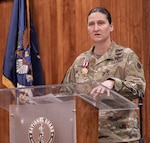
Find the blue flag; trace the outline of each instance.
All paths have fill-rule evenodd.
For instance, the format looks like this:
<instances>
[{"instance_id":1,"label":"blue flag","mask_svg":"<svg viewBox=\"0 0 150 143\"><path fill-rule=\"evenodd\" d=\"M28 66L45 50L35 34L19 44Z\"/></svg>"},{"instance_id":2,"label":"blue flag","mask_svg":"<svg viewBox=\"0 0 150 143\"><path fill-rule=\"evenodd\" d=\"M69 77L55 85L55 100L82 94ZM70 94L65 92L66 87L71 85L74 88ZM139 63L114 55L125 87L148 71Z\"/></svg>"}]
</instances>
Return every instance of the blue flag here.
<instances>
[{"instance_id":1,"label":"blue flag","mask_svg":"<svg viewBox=\"0 0 150 143\"><path fill-rule=\"evenodd\" d=\"M9 30L7 43L5 56L4 60L3 71L2 82L6 87L10 88L19 87L30 86L35 85L33 86L39 85L43 85L44 83L41 64L40 59L36 35L33 25L32 18L30 14L29 7L29 0L14 0L14 3L12 13Z\"/></svg>"}]
</instances>

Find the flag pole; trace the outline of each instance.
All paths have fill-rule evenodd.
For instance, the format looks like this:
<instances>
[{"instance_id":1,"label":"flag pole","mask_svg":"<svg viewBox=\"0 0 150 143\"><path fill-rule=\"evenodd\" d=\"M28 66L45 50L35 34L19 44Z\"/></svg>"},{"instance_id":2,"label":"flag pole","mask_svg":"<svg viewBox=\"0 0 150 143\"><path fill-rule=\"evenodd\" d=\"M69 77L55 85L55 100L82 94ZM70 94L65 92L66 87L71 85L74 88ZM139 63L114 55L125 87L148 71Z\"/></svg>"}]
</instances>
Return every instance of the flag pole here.
<instances>
[{"instance_id":1,"label":"flag pole","mask_svg":"<svg viewBox=\"0 0 150 143\"><path fill-rule=\"evenodd\" d=\"M28 34L28 39L30 44L30 11L29 4L29 0L26 0L26 4L27 14L27 27L28 33L27 31Z\"/></svg>"}]
</instances>

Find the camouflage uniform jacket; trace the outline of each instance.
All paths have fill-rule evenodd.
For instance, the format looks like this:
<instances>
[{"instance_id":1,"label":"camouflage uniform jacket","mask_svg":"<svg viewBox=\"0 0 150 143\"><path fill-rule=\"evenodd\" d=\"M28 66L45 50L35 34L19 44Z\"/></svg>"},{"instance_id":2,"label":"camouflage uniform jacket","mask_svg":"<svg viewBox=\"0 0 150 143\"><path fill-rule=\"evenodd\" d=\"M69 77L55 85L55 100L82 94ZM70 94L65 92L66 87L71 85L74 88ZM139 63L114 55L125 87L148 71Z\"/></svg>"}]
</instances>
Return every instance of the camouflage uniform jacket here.
<instances>
[{"instance_id":1,"label":"camouflage uniform jacket","mask_svg":"<svg viewBox=\"0 0 150 143\"><path fill-rule=\"evenodd\" d=\"M114 90L128 99L132 100L138 97L138 93L139 91L143 93L145 92L145 88L146 84L145 83L144 72L141 64L138 57L134 52L134 51L129 48L125 48L119 45L118 46L113 40L107 52L103 55L99 56L94 53L94 46L89 50L81 54L76 58L74 62L70 68L67 72L63 80L63 83L71 83L69 82L82 83L92 81L102 82L108 79L111 79L115 81ZM108 143L125 142L134 140L139 139L140 135L139 132L137 116L135 111L122 111L116 112L106 113L100 116L100 142ZM83 69L85 66L85 64L88 71L87 73L83 73ZM87 65L84 63L88 63Z\"/></svg>"}]
</instances>

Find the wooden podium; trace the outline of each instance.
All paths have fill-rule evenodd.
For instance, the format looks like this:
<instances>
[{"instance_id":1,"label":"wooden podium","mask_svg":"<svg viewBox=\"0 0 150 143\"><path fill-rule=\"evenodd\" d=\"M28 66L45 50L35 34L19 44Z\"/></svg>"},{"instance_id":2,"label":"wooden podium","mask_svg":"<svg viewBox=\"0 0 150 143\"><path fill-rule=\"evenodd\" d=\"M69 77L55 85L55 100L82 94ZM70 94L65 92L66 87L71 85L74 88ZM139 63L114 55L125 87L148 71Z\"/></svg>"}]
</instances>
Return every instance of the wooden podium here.
<instances>
[{"instance_id":1,"label":"wooden podium","mask_svg":"<svg viewBox=\"0 0 150 143\"><path fill-rule=\"evenodd\" d=\"M99 98L97 100L93 100L92 96L90 94L90 90L98 84L86 83L84 84L71 84L39 86L34 87L22 88L8 89L4 89L0 91L0 107L8 111L9 111L10 129L10 143L72 143L98 143L98 130L99 112L114 110L127 110L125 109L132 110L137 109L137 105L125 99L118 95L114 92L110 91L113 100L117 100L120 102L126 104L123 106L113 107L109 105L105 102ZM103 96L101 97L105 98L108 96Z\"/></svg>"},{"instance_id":2,"label":"wooden podium","mask_svg":"<svg viewBox=\"0 0 150 143\"><path fill-rule=\"evenodd\" d=\"M82 99L78 97L75 97L76 105L76 125L77 143L97 143L98 141L98 117L99 109L88 103Z\"/></svg>"}]
</instances>

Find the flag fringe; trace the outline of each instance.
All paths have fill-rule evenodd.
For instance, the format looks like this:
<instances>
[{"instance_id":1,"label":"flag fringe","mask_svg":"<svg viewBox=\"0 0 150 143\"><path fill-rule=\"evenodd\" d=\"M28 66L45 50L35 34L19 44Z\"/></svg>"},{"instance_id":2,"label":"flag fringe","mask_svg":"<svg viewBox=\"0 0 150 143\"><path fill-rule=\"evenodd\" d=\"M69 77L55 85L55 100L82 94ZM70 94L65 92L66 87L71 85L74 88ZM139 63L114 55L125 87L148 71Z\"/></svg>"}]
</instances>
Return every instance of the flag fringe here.
<instances>
[{"instance_id":1,"label":"flag fringe","mask_svg":"<svg viewBox=\"0 0 150 143\"><path fill-rule=\"evenodd\" d=\"M3 75L2 76L2 81L3 85L4 85L8 88L15 88L15 87L11 81L12 80L10 80L6 77Z\"/></svg>"}]
</instances>

